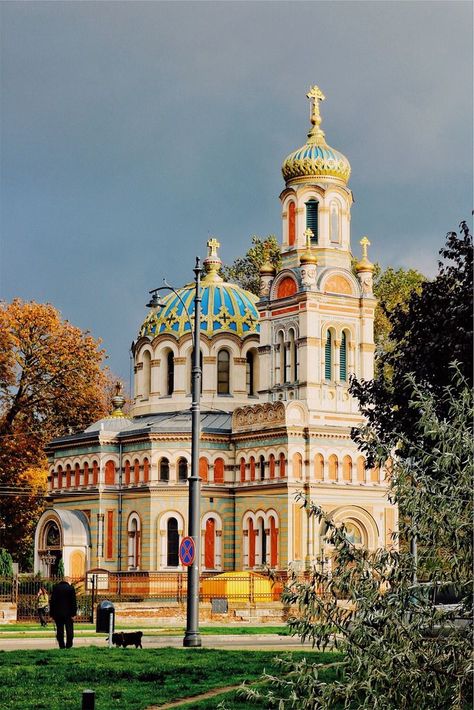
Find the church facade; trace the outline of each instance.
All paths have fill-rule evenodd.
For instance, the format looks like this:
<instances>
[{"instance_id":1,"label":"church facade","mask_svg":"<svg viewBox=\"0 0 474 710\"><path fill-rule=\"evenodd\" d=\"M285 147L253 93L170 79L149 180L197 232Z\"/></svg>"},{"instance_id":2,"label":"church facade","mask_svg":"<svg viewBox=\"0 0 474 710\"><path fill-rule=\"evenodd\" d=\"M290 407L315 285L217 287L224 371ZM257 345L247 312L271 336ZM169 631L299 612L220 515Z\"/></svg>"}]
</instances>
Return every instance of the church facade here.
<instances>
[{"instance_id":1,"label":"church facade","mask_svg":"<svg viewBox=\"0 0 474 710\"><path fill-rule=\"evenodd\" d=\"M311 102L311 127L305 144L285 158L282 169L285 186L280 196L282 224L282 264L277 273L267 258L260 271L260 293L258 297L219 277L218 241L210 239L202 277L201 350L202 385L199 475L201 479L201 571L206 572L257 570L263 567L307 569L318 559L331 557L331 550L315 518L309 518L296 497L299 492L325 509L337 521L344 522L355 543L373 548L388 545L396 525L396 509L388 502L386 482L378 469L368 470L349 433L363 420L349 391L349 377L372 378L374 351L373 328L375 301L372 290L373 267L367 256L368 239L361 239L363 254L353 270L350 237L351 191L348 186L351 168L346 156L328 145L321 127L320 102L325 98L316 86L307 94ZM153 299L133 347L135 378L131 416L122 415L123 398L117 393L112 414L81 432L56 439L49 446L49 505L38 523L35 541L35 571L53 575L61 558L67 576L81 577L89 570L170 572L182 570L178 553L179 541L187 532L188 486L191 440L191 367L194 288L191 284L167 295L162 302Z\"/></svg>"}]
</instances>

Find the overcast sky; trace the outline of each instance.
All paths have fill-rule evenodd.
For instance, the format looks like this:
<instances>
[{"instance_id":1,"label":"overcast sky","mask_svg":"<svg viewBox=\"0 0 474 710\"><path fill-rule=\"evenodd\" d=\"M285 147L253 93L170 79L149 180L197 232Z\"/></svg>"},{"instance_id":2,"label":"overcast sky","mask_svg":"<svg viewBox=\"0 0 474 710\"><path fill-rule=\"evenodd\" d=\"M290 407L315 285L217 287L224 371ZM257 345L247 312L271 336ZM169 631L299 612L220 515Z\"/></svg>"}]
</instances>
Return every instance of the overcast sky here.
<instances>
[{"instance_id":1,"label":"overcast sky","mask_svg":"<svg viewBox=\"0 0 474 710\"><path fill-rule=\"evenodd\" d=\"M280 234L281 163L287 154L304 143L309 126L306 93L311 84L318 84L327 97L321 108L327 143L343 152L352 164L352 244L355 252L362 234L372 241L370 256L384 265L415 267L432 276L445 233L472 214L472 3L446 2L1 2L1 299L21 298L54 304L68 320L102 338L112 370L128 380L129 348L147 311L148 291L166 278L176 286L191 280L195 254L204 256L207 237L215 234L222 243L221 256L227 262L246 251L251 235Z\"/></svg>"}]
</instances>

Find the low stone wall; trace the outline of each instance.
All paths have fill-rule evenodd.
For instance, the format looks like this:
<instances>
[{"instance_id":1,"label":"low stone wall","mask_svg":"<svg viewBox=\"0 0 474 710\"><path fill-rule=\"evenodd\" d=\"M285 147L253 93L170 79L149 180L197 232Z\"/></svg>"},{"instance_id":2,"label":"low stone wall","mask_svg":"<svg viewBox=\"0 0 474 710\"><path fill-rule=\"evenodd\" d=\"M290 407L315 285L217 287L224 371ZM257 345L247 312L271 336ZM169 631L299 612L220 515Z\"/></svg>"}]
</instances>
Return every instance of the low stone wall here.
<instances>
[{"instance_id":1,"label":"low stone wall","mask_svg":"<svg viewBox=\"0 0 474 710\"><path fill-rule=\"evenodd\" d=\"M213 613L211 603L202 601L199 607L199 613L200 623L209 622L258 624L263 623L273 623L277 625L285 623L287 618L287 609L280 602L271 602L259 605L247 603L229 604L227 613ZM164 625L168 625L173 622L179 622L184 625L186 621L186 603L169 602L165 605L155 602L145 602L118 602L114 603L116 611L116 626L122 622L139 621L145 624L160 623Z\"/></svg>"},{"instance_id":2,"label":"low stone wall","mask_svg":"<svg viewBox=\"0 0 474 710\"><path fill-rule=\"evenodd\" d=\"M17 605L12 603L4 602L0 602L0 625L13 623L17 621Z\"/></svg>"}]
</instances>

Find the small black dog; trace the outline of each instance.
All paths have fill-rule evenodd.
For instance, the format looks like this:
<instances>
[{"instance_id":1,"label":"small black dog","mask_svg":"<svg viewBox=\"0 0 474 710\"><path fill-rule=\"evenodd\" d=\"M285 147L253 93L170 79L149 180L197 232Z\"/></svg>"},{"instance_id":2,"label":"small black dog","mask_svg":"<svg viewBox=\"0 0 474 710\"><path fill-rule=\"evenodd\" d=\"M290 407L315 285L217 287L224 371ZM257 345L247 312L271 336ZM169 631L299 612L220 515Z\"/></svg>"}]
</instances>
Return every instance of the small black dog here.
<instances>
[{"instance_id":1,"label":"small black dog","mask_svg":"<svg viewBox=\"0 0 474 710\"><path fill-rule=\"evenodd\" d=\"M112 634L112 642L115 646L124 648L130 645L134 645L136 649L137 648L142 648L141 640L143 635L142 630L137 632L116 632Z\"/></svg>"}]
</instances>

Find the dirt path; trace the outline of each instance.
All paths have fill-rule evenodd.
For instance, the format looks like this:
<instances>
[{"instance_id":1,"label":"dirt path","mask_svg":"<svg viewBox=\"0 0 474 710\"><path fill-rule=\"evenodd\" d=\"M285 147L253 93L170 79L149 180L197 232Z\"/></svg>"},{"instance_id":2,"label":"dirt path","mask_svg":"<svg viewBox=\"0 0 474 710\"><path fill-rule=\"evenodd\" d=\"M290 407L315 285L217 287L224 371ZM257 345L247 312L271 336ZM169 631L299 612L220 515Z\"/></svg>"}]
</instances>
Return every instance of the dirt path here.
<instances>
[{"instance_id":1,"label":"dirt path","mask_svg":"<svg viewBox=\"0 0 474 710\"><path fill-rule=\"evenodd\" d=\"M220 687L201 694L185 698L162 705L157 706L157 705L150 706L145 710L166 710L183 706L192 702L197 702L203 700L238 689L243 684L239 683L238 685Z\"/></svg>"}]
</instances>

